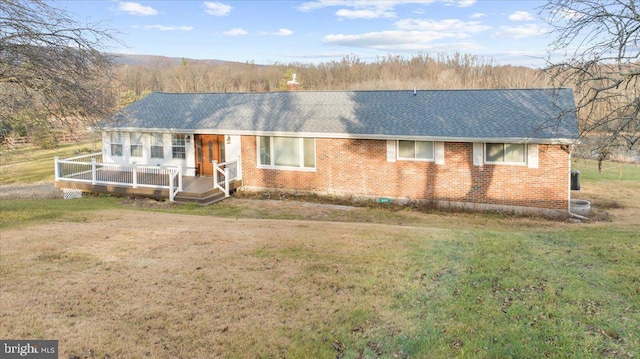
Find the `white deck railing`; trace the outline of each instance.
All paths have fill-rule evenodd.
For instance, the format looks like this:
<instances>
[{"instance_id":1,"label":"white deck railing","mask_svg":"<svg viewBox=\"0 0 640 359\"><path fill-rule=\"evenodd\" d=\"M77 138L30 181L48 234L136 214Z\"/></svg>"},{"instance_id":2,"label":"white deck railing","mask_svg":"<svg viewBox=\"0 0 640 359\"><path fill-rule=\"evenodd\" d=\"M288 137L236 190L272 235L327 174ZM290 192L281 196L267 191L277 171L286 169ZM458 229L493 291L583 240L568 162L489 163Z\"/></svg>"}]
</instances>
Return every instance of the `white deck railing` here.
<instances>
[{"instance_id":1,"label":"white deck railing","mask_svg":"<svg viewBox=\"0 0 640 359\"><path fill-rule=\"evenodd\" d=\"M155 166L131 164L110 164L99 162L102 158L101 152L87 155L78 156L62 160L58 157L54 157L55 165L55 181L89 183L93 185L113 185L134 188L142 187L168 189L170 196L170 201L173 201L177 193L183 190L182 178L185 171L181 165L175 166Z\"/></svg>"},{"instance_id":2,"label":"white deck railing","mask_svg":"<svg viewBox=\"0 0 640 359\"><path fill-rule=\"evenodd\" d=\"M225 193L225 197L230 197L230 182L241 179L241 161L239 156L236 160L227 161L222 163L218 163L217 161L213 161L214 172L213 176L214 182L213 187L219 189Z\"/></svg>"}]
</instances>

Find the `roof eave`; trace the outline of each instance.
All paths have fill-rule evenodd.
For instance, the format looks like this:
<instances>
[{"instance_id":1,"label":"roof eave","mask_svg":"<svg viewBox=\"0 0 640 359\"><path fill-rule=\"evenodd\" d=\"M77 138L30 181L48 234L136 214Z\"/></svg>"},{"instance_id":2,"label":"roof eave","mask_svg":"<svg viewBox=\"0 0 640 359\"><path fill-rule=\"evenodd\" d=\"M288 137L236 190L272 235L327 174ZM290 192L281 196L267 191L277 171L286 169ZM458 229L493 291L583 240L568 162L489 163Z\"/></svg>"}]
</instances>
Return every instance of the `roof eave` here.
<instances>
[{"instance_id":1,"label":"roof eave","mask_svg":"<svg viewBox=\"0 0 640 359\"><path fill-rule=\"evenodd\" d=\"M577 138L560 137L556 138L514 137L462 137L440 136L395 135L367 134L331 133L303 132L271 131L222 130L181 129L167 128L151 128L117 127L112 128L103 128L104 131L145 132L151 132L158 133L162 132L177 133L210 134L238 135L261 136L304 137L323 138L350 139L373 140L401 140L424 141L453 142L475 142L520 143L543 144L574 144L578 142Z\"/></svg>"}]
</instances>

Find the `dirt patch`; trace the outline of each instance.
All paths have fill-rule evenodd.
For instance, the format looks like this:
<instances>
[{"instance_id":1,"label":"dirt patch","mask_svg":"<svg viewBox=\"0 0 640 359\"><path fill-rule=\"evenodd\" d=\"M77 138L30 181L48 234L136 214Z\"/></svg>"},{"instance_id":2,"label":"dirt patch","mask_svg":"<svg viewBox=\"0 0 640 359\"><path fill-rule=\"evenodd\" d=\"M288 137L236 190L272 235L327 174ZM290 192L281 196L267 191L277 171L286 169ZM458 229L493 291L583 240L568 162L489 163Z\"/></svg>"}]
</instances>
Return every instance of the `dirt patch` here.
<instances>
[{"instance_id":1,"label":"dirt patch","mask_svg":"<svg viewBox=\"0 0 640 359\"><path fill-rule=\"evenodd\" d=\"M26 184L18 184L4 185L0 186L0 200L34 199L50 199L63 198L63 193L60 189L53 186L53 183L49 182L38 182L40 183Z\"/></svg>"}]
</instances>

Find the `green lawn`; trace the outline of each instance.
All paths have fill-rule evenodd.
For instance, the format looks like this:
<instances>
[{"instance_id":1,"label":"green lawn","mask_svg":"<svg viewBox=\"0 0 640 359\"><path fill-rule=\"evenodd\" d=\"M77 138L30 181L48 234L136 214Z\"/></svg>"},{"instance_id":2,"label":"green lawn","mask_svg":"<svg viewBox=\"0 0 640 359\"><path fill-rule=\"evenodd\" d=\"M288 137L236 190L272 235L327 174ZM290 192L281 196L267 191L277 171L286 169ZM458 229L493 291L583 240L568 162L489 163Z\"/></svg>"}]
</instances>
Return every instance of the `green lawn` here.
<instances>
[{"instance_id":1,"label":"green lawn","mask_svg":"<svg viewBox=\"0 0 640 359\"><path fill-rule=\"evenodd\" d=\"M608 163L601 175L592 161L576 161L574 167L580 169L583 190L574 195L586 198L608 214L605 221L578 223L491 214L422 212L396 208L322 209L314 212L294 201L255 201L235 197L210 207L159 205L138 206L114 197L89 197L78 200L3 201L0 205L0 229L26 240L0 239L0 294L0 337L61 337L63 354L83 355L91 348L96 355L116 357L207 357L207 353L222 357L353 358L542 358L640 358L640 218L640 165ZM32 233L54 225L85 226L104 221L110 233L69 239ZM44 299L35 297L22 284L36 277ZM152 227L117 226L118 219L133 218ZM200 230L194 224L210 221L226 235L214 236L206 225ZM170 229L161 236L151 234L163 225ZM148 224L157 216L161 225ZM41 319L37 313L54 311ZM144 295L129 294L132 287ZM167 221L167 215L175 216L177 222ZM35 308L10 309L29 304Z\"/></svg>"},{"instance_id":2,"label":"green lawn","mask_svg":"<svg viewBox=\"0 0 640 359\"><path fill-rule=\"evenodd\" d=\"M4 146L0 147L0 185L18 183L30 183L54 180L54 156L58 156L61 158L66 158L74 156L81 152L86 153L101 152L101 143L88 142L79 144L61 144L58 148L46 150L44 150L27 145L23 146L18 146L15 150L11 150Z\"/></svg>"}]
</instances>

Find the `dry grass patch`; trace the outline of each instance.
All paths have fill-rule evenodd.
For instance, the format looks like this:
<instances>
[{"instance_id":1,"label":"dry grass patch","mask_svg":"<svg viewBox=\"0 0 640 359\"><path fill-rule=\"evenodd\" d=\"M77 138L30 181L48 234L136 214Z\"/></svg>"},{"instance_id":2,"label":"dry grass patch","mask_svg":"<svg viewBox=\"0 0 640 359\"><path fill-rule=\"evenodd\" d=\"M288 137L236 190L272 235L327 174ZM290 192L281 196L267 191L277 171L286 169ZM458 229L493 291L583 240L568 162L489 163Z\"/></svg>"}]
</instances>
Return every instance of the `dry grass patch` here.
<instances>
[{"instance_id":1,"label":"dry grass patch","mask_svg":"<svg viewBox=\"0 0 640 359\"><path fill-rule=\"evenodd\" d=\"M411 323L399 312L392 310L393 292L401 292L406 264L405 255L412 247L411 243L429 233L423 229L368 225L259 220L239 220L127 211L103 211L101 223L54 223L35 226L25 230L8 230L3 232L1 269L3 277L2 302L13 309L4 311L0 336L18 338L59 338L61 353L80 355L91 352L96 356L128 357L242 357L313 356L333 356L350 335L392 335L412 327ZM401 348L385 348L388 353Z\"/></svg>"}]
</instances>

